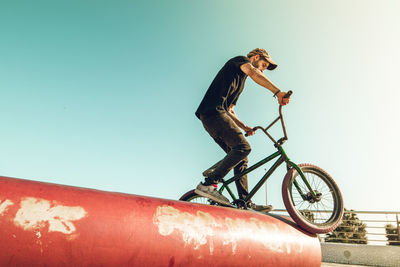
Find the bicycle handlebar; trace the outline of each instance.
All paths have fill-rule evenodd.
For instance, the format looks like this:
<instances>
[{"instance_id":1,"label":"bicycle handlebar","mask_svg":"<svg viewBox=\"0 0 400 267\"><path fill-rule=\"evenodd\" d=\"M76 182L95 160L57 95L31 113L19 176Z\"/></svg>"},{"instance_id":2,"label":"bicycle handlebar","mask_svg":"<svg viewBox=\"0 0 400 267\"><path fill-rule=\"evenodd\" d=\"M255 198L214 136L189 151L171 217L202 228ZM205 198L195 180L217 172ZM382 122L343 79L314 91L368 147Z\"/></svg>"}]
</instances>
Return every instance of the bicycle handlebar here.
<instances>
[{"instance_id":1,"label":"bicycle handlebar","mask_svg":"<svg viewBox=\"0 0 400 267\"><path fill-rule=\"evenodd\" d=\"M282 145L284 141L288 139L287 136L286 129L283 118L282 111L282 105L279 105L279 117L272 122L268 127L264 129L263 127L259 126L254 127L253 130L254 131L258 130L259 129L263 130L264 133L276 144L280 141ZM282 128L284 133L284 137L277 141L275 141L272 137L267 131L272 125L276 123L279 119L281 120L282 124ZM288 98L292 95L293 91L289 90L283 98ZM246 132L245 136L247 137L248 135Z\"/></svg>"},{"instance_id":2,"label":"bicycle handlebar","mask_svg":"<svg viewBox=\"0 0 400 267\"><path fill-rule=\"evenodd\" d=\"M292 95L293 91L291 90L289 90L283 98L288 98Z\"/></svg>"}]
</instances>

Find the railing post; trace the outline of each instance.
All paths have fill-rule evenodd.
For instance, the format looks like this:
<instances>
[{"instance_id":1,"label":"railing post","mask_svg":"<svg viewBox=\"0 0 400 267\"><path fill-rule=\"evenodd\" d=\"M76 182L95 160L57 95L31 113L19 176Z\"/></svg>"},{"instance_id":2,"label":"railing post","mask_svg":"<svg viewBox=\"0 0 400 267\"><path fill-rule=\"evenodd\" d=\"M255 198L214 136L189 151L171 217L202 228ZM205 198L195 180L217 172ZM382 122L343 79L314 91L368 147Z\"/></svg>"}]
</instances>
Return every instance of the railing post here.
<instances>
[{"instance_id":1,"label":"railing post","mask_svg":"<svg viewBox=\"0 0 400 267\"><path fill-rule=\"evenodd\" d=\"M398 240L396 241L400 242L400 226L398 216L398 214L396 214L396 224L397 232Z\"/></svg>"}]
</instances>

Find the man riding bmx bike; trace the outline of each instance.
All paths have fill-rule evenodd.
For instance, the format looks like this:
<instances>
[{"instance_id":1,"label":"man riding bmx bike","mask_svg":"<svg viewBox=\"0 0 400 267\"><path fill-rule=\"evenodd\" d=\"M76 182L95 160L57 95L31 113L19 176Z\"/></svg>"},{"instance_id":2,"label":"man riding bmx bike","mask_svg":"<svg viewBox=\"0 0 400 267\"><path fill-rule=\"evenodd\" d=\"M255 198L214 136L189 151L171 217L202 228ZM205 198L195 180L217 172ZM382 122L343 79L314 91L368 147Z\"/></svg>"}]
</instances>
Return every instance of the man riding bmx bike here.
<instances>
[{"instance_id":1,"label":"man riding bmx bike","mask_svg":"<svg viewBox=\"0 0 400 267\"><path fill-rule=\"evenodd\" d=\"M248 76L258 84L263 87L271 91L277 99L280 105L285 105L289 102L290 98L284 98L287 92L283 92L270 81L263 73L266 69L271 70L275 69L277 65L265 49L257 48L248 53L247 57L243 56L238 56L228 60L216 76L208 89L195 114L201 121L205 129L214 140L227 154L223 159L202 173L206 179L197 186L195 192L200 195L208 198L220 204L230 205L229 200L217 190L217 185L226 174L233 168L235 175L239 174L246 170L248 165L248 158L251 148L240 128L250 137L254 134L253 128L246 125L239 119L234 111L235 106L239 97L243 90L245 81ZM235 181L238 193L240 199L244 199L248 194L248 188L247 175L243 175L240 180ZM256 211L261 211L268 212L274 208L270 205L257 205L250 201L247 206Z\"/></svg>"}]
</instances>

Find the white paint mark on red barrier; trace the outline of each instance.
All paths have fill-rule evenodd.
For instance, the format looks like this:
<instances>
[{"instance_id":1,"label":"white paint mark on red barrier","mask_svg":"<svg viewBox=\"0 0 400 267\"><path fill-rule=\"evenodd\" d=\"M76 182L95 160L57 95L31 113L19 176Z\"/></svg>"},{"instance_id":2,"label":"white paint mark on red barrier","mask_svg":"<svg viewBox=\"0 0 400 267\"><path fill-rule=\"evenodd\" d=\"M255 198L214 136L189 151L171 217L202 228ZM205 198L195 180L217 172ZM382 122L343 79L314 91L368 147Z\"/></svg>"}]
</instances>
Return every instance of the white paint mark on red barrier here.
<instances>
[{"instance_id":1,"label":"white paint mark on red barrier","mask_svg":"<svg viewBox=\"0 0 400 267\"><path fill-rule=\"evenodd\" d=\"M0 201L0 216L2 215L8 210L9 206L13 205L14 203L10 200L7 199L3 201Z\"/></svg>"},{"instance_id":2,"label":"white paint mark on red barrier","mask_svg":"<svg viewBox=\"0 0 400 267\"><path fill-rule=\"evenodd\" d=\"M213 236L215 228L218 226L213 216L207 213L199 211L197 212L197 216L186 212L181 212L178 210L169 206L162 206L157 208L156 214L153 219L158 228L160 234L166 236L170 235L176 229L182 233L182 238L186 245L192 244L196 250L207 243L207 237ZM213 254L213 244L211 240L210 247L210 254Z\"/></svg>"},{"instance_id":3,"label":"white paint mark on red barrier","mask_svg":"<svg viewBox=\"0 0 400 267\"><path fill-rule=\"evenodd\" d=\"M262 221L256 218L252 217L246 220L242 219L225 217L222 221L218 221L209 213L198 211L196 215L181 211L169 206L159 206L153 218L154 225L157 225L159 233L164 236L170 235L176 230L182 234L182 238L186 245L193 245L195 250L208 243L210 254L212 254L214 249L213 236L216 234L224 234L223 245L232 245L232 254L236 253L239 244L250 237L263 245L267 249L279 253L291 254L293 250L290 233L282 233L276 225ZM301 253L303 249L302 245L296 245L295 251Z\"/></svg>"},{"instance_id":4,"label":"white paint mark on red barrier","mask_svg":"<svg viewBox=\"0 0 400 267\"><path fill-rule=\"evenodd\" d=\"M76 230L75 226L73 222L81 219L86 216L86 211L81 207L77 206L73 207L69 206L58 205L47 200L32 197L28 197L21 200L20 207L14 219L14 224L19 227L23 228L25 230L35 230L45 228L48 224L48 232L59 232L65 234L73 234ZM40 238L41 234L36 237Z\"/></svg>"}]
</instances>

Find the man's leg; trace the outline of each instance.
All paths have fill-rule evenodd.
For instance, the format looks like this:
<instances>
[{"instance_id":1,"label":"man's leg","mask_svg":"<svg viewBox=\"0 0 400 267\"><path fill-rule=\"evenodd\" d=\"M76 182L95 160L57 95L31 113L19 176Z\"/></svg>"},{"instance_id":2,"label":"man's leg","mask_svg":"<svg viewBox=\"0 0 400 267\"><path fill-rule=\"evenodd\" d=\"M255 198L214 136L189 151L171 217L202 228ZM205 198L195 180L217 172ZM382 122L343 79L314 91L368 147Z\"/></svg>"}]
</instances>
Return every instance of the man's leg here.
<instances>
[{"instance_id":1,"label":"man's leg","mask_svg":"<svg viewBox=\"0 0 400 267\"><path fill-rule=\"evenodd\" d=\"M247 174L245 175L243 175L240 179L235 181L239 197L239 199L244 199L248 194L248 185ZM248 159L247 157L234 167L234 175L236 175L240 174L246 170L248 165Z\"/></svg>"},{"instance_id":2,"label":"man's leg","mask_svg":"<svg viewBox=\"0 0 400 267\"><path fill-rule=\"evenodd\" d=\"M250 146L243 134L233 120L228 115L221 113L223 114L202 118L203 125L206 130L213 138L224 150L227 154L221 161L214 165L215 167L209 175L207 180L217 182L221 179L233 168L240 162L245 159L251 150Z\"/></svg>"},{"instance_id":3,"label":"man's leg","mask_svg":"<svg viewBox=\"0 0 400 267\"><path fill-rule=\"evenodd\" d=\"M239 198L244 199L248 194L248 188L247 175L243 175L240 179L235 181ZM237 164L234 168L234 175L240 174L246 170L248 165L248 159L246 156L246 158ZM222 139L218 138L214 138L215 142L228 154L231 150L231 149ZM215 168L222 162L222 160L215 164L203 173L204 176L208 176L213 173Z\"/></svg>"},{"instance_id":4,"label":"man's leg","mask_svg":"<svg viewBox=\"0 0 400 267\"><path fill-rule=\"evenodd\" d=\"M225 114L218 115L207 117L201 117L201 120L205 129L210 135L228 154L221 161L214 165L215 167L211 173L205 179L205 183L200 183L196 188L195 192L200 195L207 197L221 204L230 205L229 200L212 186L217 183L235 166L250 153L250 146L239 129L230 117Z\"/></svg>"},{"instance_id":5,"label":"man's leg","mask_svg":"<svg viewBox=\"0 0 400 267\"><path fill-rule=\"evenodd\" d=\"M250 146L241 131L229 116L225 114L220 115L222 116L218 116L202 119L203 124L208 133L212 136L215 141L227 154L223 159L204 172L208 176L206 179L206 184L218 183L219 179L223 178L233 167L235 176L236 175L241 173L247 169L248 160L247 156L251 150ZM238 193L240 199L244 199L248 194L248 186L247 175L243 175L239 180L235 181ZM258 211L269 211L274 208L271 206L257 205L249 201L249 207Z\"/></svg>"},{"instance_id":6,"label":"man's leg","mask_svg":"<svg viewBox=\"0 0 400 267\"><path fill-rule=\"evenodd\" d=\"M219 179L223 178L233 167L235 175L243 172L247 167L248 160L247 156L251 150L250 146L239 128L229 116L225 114L202 119L203 124L208 133L212 136L215 141L227 154L223 159L204 172L207 176L205 185L209 185L213 183L218 183ZM248 190L247 175L243 175L238 181L235 181L239 197L241 199L245 198L248 194Z\"/></svg>"},{"instance_id":7,"label":"man's leg","mask_svg":"<svg viewBox=\"0 0 400 267\"><path fill-rule=\"evenodd\" d=\"M237 190L239 195L239 199L245 199L248 195L248 184L247 175L245 175L241 177L241 179L235 181L236 183ZM267 212L268 212L274 209L272 205L259 205L255 204L250 200L247 204L249 208L250 208L256 211ZM234 173L235 175L239 174L243 172L247 169L248 163L248 159L247 157L237 165L234 168Z\"/></svg>"}]
</instances>

